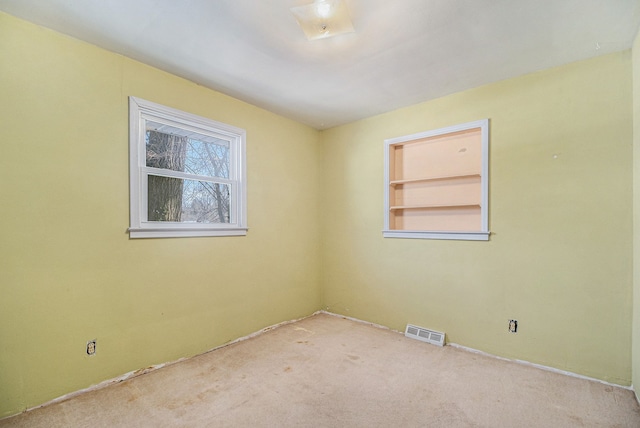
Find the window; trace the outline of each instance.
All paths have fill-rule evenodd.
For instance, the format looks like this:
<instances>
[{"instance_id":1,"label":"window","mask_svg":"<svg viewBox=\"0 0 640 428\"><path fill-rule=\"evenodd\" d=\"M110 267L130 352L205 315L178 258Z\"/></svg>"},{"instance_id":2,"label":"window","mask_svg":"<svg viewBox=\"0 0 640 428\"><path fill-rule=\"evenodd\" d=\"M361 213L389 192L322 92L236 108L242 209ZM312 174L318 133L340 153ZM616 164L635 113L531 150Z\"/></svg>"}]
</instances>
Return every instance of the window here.
<instances>
[{"instance_id":1,"label":"window","mask_svg":"<svg viewBox=\"0 0 640 428\"><path fill-rule=\"evenodd\" d=\"M489 240L488 219L488 119L386 140L385 139L384 237L403 238Z\"/></svg>"},{"instance_id":2,"label":"window","mask_svg":"<svg viewBox=\"0 0 640 428\"><path fill-rule=\"evenodd\" d=\"M234 127L137 98L130 97L130 238L143 238L246 235L246 210L245 131Z\"/></svg>"}]
</instances>

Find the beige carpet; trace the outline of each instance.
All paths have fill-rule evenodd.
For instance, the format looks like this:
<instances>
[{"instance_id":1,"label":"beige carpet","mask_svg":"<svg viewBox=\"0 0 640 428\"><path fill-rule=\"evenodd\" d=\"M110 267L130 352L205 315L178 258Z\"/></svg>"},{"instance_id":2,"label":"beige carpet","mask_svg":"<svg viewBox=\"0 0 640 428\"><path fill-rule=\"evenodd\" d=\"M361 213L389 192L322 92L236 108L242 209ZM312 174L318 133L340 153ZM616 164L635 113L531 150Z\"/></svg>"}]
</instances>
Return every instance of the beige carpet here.
<instances>
[{"instance_id":1,"label":"beige carpet","mask_svg":"<svg viewBox=\"0 0 640 428\"><path fill-rule=\"evenodd\" d=\"M479 355L450 347L439 347L406 338L401 334L326 314L320 314L304 320L283 326L256 337L63 402L0 421L0 427L632 427L640 428L640 409L631 391Z\"/></svg>"}]
</instances>

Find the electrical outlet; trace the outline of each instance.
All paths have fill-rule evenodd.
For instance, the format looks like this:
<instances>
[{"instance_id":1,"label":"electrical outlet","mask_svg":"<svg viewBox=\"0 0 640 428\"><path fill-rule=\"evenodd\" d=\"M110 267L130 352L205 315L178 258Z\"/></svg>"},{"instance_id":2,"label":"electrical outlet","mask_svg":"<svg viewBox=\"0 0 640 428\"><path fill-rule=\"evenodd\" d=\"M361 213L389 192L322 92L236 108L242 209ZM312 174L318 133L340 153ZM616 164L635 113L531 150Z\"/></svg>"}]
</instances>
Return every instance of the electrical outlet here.
<instances>
[{"instance_id":1,"label":"electrical outlet","mask_svg":"<svg viewBox=\"0 0 640 428\"><path fill-rule=\"evenodd\" d=\"M508 328L509 332L513 333L517 333L518 325L518 321L516 320L510 319L512 320L509 320Z\"/></svg>"},{"instance_id":2,"label":"electrical outlet","mask_svg":"<svg viewBox=\"0 0 640 428\"><path fill-rule=\"evenodd\" d=\"M95 355L96 351L96 341L95 339L87 342L86 351L87 355L91 356Z\"/></svg>"}]
</instances>

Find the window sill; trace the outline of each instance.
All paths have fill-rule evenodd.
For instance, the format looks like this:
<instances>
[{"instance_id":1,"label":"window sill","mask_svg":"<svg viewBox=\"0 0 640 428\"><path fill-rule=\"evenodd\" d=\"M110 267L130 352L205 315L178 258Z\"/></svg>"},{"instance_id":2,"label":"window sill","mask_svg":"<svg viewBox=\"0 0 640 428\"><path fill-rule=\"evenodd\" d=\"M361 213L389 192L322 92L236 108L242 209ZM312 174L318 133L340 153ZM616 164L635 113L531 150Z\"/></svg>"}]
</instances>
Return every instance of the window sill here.
<instances>
[{"instance_id":1,"label":"window sill","mask_svg":"<svg viewBox=\"0 0 640 428\"><path fill-rule=\"evenodd\" d=\"M383 238L399 238L422 239L456 240L457 240L489 241L490 231L482 232L451 232L418 231L398 230L383 230Z\"/></svg>"},{"instance_id":2,"label":"window sill","mask_svg":"<svg viewBox=\"0 0 640 428\"><path fill-rule=\"evenodd\" d=\"M190 237L203 237L226 236L243 236L247 235L248 228L238 228L233 227L229 228L219 228L215 229L207 228L191 228L187 229L183 228L129 228L128 230L130 238L167 238Z\"/></svg>"}]
</instances>

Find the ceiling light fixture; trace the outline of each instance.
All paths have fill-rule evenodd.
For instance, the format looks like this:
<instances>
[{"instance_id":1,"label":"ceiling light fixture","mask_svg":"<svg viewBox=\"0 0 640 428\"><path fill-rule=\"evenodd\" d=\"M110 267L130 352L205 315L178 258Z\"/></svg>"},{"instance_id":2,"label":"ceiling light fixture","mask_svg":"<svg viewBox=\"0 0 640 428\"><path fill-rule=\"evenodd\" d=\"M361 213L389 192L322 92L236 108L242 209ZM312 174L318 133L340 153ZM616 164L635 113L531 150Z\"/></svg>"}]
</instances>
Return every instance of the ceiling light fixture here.
<instances>
[{"instance_id":1,"label":"ceiling light fixture","mask_svg":"<svg viewBox=\"0 0 640 428\"><path fill-rule=\"evenodd\" d=\"M291 10L305 34L308 40L315 40L334 36L355 31L351 22L346 6L342 0L316 0L311 4L294 7Z\"/></svg>"}]
</instances>

